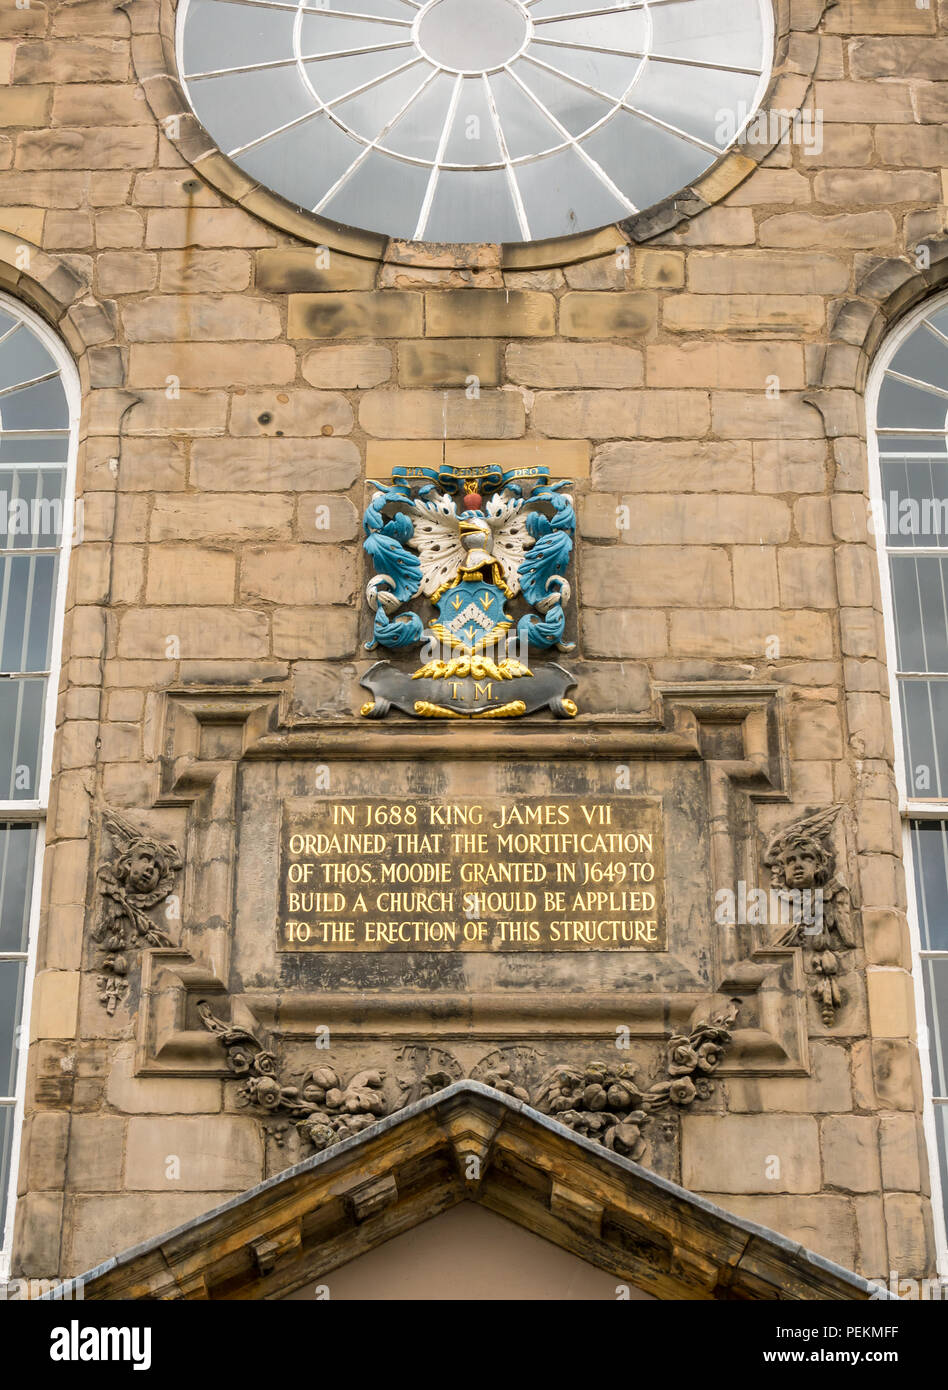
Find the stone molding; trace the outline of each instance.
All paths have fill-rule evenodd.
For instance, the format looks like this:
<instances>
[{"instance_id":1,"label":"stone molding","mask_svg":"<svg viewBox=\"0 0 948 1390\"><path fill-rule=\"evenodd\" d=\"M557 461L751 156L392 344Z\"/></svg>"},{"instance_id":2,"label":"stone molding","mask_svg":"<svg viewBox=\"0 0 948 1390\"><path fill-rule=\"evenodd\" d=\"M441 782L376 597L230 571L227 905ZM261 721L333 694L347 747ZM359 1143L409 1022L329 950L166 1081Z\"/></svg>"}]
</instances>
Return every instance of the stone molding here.
<instances>
[{"instance_id":1,"label":"stone molding","mask_svg":"<svg viewBox=\"0 0 948 1390\"><path fill-rule=\"evenodd\" d=\"M816 354L811 375L812 384L819 389L804 397L823 412L829 438L847 434L865 435L866 425L862 400L871 364L880 344L896 323L930 296L944 289L948 283L948 232L943 230L918 239L928 249L929 265L923 268L918 264L916 247L907 247L903 257L881 257L866 253L857 256L854 294L836 300L831 307L826 345ZM858 393L858 420L855 428L846 427L846 392ZM839 402L839 408L826 415L825 405Z\"/></svg>"},{"instance_id":2,"label":"stone molding","mask_svg":"<svg viewBox=\"0 0 948 1390\"><path fill-rule=\"evenodd\" d=\"M24 237L0 229L0 288L39 313L61 337L76 361L85 408L91 390L125 376L123 355L115 343L116 327L106 307L92 294L91 287L70 265L53 254L44 251ZM138 398L127 395L124 404L125 409ZM115 419L116 423L122 412L117 409Z\"/></svg>"},{"instance_id":3,"label":"stone molding","mask_svg":"<svg viewBox=\"0 0 948 1390\"><path fill-rule=\"evenodd\" d=\"M789 773L783 692L779 686L735 683L658 686L652 712L621 720L581 718L565 732L542 726L496 726L488 743L462 726L433 732L409 720L392 722L383 733L355 719L328 726L312 720L290 722L286 692L256 689L176 689L163 694L154 805L188 810L180 946L143 950L142 999L138 1025L138 1075L219 1076L228 1074L196 1013L199 999L225 993L232 947L238 772L241 763L256 760L360 760L521 758L686 760L703 765L709 803L711 891L761 879L756 805L788 802ZM353 995L251 989L231 998L231 1026L264 1031L268 1051L281 1039L311 1038L315 1023L330 1025L335 1042L373 1037L389 1049L424 1037L437 1046L458 1038L524 1040L549 1038L552 1025L576 1039L615 1025L617 996L547 992L537 1001L513 1000L503 993L445 995L436 1019L415 994L382 991L372 996L369 1020L361 1003L358 1026L352 1020ZM799 948L774 943L763 928L724 922L709 933L714 991L742 1002L743 1015L721 1073L748 1075L808 1075L807 984ZM636 1038L657 1044L685 1031L703 995L687 992L622 995L622 1013Z\"/></svg>"}]
</instances>

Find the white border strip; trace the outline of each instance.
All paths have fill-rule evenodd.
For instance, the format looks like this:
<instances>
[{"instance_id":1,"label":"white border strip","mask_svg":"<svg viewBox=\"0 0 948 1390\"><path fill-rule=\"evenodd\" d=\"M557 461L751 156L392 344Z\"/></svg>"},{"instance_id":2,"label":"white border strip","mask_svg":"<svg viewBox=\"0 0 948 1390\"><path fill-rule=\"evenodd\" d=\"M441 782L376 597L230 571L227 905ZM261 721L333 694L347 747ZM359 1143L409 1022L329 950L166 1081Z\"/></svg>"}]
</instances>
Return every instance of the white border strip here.
<instances>
[{"instance_id":1,"label":"white border strip","mask_svg":"<svg viewBox=\"0 0 948 1390\"><path fill-rule=\"evenodd\" d=\"M889 687L895 746L894 764L899 796L899 810L903 820L903 859L906 882L919 1058L923 1091L923 1124L928 1154L938 1273L948 1277L948 1230L946 1226L945 1195L942 1191L931 1066L928 1044L928 1029L921 964L921 941L915 887L915 874L909 820L917 817L909 797L904 752L904 736L899 685L896 674L898 667L895 628L895 617L886 536L875 536L884 620ZM884 515L881 461L876 432L879 397L886 368L900 347L932 312L948 304L948 294L929 298L888 335L872 364L866 388L869 494L875 517ZM927 818L939 813L935 805L926 802ZM940 806L940 817L948 820L948 800Z\"/></svg>"},{"instance_id":2,"label":"white border strip","mask_svg":"<svg viewBox=\"0 0 948 1390\"><path fill-rule=\"evenodd\" d=\"M10 1176L5 1224L0 1236L0 1279L8 1279L15 1214L18 1172L23 1123L32 997L35 978L45 840L45 826L62 661L62 649L69 561L75 516L74 504L81 395L78 369L64 344L43 319L20 301L0 293L0 304L28 325L52 355L60 370L69 410L70 443L66 462L61 543L41 754L41 774L36 801L0 802L0 819L36 823L37 831L29 922L28 952L24 988L24 1010L20 1025L20 1045L17 1068ZM49 1271L48 1277L53 1277L58 1271Z\"/></svg>"}]
</instances>

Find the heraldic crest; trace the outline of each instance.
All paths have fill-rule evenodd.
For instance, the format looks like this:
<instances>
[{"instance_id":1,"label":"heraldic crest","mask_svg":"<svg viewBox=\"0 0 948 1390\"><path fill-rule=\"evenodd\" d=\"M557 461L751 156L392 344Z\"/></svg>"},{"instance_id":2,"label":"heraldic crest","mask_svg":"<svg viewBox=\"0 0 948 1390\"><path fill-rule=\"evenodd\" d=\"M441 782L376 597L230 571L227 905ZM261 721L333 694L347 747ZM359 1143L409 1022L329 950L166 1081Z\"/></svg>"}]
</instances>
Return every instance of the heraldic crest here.
<instances>
[{"instance_id":1,"label":"heraldic crest","mask_svg":"<svg viewBox=\"0 0 948 1390\"><path fill-rule=\"evenodd\" d=\"M513 718L545 709L568 719L578 711L566 694L577 682L556 662L534 660L537 653L573 649L563 638L571 587L567 577L576 521L568 480L550 484L547 468L535 465L506 471L495 464L467 468L395 467L390 484L371 483L377 489L364 515L365 547L376 571L365 592L374 617L373 634L366 648L418 653L422 664L413 673L378 661L360 682L374 695L362 708L363 716L382 719L393 707L419 718ZM416 612L424 599L430 607Z\"/></svg>"}]
</instances>

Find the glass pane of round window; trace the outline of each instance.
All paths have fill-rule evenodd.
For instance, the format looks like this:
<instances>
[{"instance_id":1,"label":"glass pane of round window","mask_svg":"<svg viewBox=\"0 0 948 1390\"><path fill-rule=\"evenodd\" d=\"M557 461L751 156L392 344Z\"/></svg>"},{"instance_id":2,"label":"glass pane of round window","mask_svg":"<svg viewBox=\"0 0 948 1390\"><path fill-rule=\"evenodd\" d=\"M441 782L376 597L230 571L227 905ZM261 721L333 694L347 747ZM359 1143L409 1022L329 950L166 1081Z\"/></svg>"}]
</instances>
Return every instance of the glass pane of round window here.
<instances>
[{"instance_id":1,"label":"glass pane of round window","mask_svg":"<svg viewBox=\"0 0 948 1390\"><path fill-rule=\"evenodd\" d=\"M771 0L634 0L606 5L600 0L254 0L182 0L179 8L178 65L190 102L218 146L253 178L305 209L347 225L405 239L454 242L530 241L591 230L648 208L697 179L737 139L755 113L769 79L773 36Z\"/></svg>"}]
</instances>

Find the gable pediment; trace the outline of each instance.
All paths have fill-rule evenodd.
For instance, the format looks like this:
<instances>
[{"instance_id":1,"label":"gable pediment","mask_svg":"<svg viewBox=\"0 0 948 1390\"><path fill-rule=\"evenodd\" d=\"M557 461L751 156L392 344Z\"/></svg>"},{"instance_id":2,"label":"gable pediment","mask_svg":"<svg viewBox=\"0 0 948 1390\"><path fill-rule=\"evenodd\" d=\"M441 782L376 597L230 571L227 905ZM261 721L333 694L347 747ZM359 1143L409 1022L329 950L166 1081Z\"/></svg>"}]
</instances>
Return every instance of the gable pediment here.
<instances>
[{"instance_id":1,"label":"gable pediment","mask_svg":"<svg viewBox=\"0 0 948 1390\"><path fill-rule=\"evenodd\" d=\"M873 1293L873 1285L772 1232L744 1221L590 1141L518 1101L475 1082L463 1081L362 1132L178 1229L114 1258L83 1277L85 1299L170 1299L273 1300L324 1281L331 1272L462 1203L473 1201L607 1274L615 1282L664 1300L865 1300Z\"/></svg>"}]
</instances>

